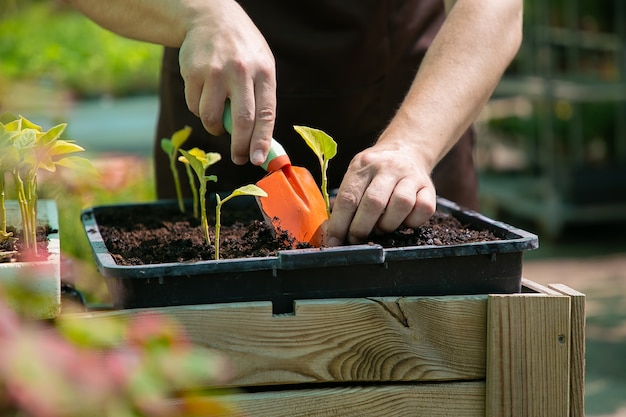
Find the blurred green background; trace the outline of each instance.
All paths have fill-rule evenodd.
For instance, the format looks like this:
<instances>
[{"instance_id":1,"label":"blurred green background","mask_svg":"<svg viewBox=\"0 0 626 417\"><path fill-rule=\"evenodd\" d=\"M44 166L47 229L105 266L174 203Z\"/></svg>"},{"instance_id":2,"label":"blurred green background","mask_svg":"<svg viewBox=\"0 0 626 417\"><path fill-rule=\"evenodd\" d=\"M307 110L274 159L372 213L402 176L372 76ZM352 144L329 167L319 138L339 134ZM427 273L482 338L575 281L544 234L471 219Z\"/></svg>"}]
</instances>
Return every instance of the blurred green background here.
<instances>
[{"instance_id":1,"label":"blurred green background","mask_svg":"<svg viewBox=\"0 0 626 417\"><path fill-rule=\"evenodd\" d=\"M92 22L60 2L24 0L2 0L0 31L0 55L2 59L0 66L0 82L5 85L15 82L43 86L48 86L69 91L77 100L104 95L123 96L154 93L157 88L161 50L158 46L126 39L102 29Z\"/></svg>"},{"instance_id":2,"label":"blurred green background","mask_svg":"<svg viewBox=\"0 0 626 417\"><path fill-rule=\"evenodd\" d=\"M540 234L540 248L525 255L525 272L530 280L564 283L588 295L587 383L586 402L587 416L626 416L626 262L626 22L626 2L622 0L525 0L524 44L476 123L479 135L476 157L480 175L482 211L487 215ZM157 94L161 47L125 39L102 29L58 1L0 0L0 112L12 111L45 126L68 121L67 135L82 145L103 174L101 178L78 178L67 172L42 179L42 197L56 198L61 212L61 244L74 269L70 274L96 300L106 296L94 268L79 218L81 209L93 205L154 199L151 148L158 109Z\"/></svg>"}]
</instances>

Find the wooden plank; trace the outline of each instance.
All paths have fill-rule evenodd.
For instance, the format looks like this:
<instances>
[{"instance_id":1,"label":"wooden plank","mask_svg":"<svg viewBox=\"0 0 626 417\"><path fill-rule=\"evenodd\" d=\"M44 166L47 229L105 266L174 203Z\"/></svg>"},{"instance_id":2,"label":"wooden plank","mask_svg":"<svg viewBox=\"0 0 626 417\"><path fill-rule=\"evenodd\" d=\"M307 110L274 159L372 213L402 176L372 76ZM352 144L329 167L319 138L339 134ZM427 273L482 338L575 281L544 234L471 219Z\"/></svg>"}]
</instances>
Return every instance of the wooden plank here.
<instances>
[{"instance_id":1,"label":"wooden plank","mask_svg":"<svg viewBox=\"0 0 626 417\"><path fill-rule=\"evenodd\" d=\"M585 294L572 289L565 285L561 284L549 284L550 288L570 297L571 301L571 319L570 384L570 417L584 417L584 396L585 362L585 306L586 298Z\"/></svg>"},{"instance_id":2,"label":"wooden plank","mask_svg":"<svg viewBox=\"0 0 626 417\"><path fill-rule=\"evenodd\" d=\"M318 389L307 389L224 395L213 399L221 400L233 408L232 412L220 416L238 416L242 415L260 417L326 417L331 416L354 417L382 416L389 417L442 417L446 416L485 417L485 384L483 380L472 382L456 382L437 384L409 384L377 386L342 387ZM174 401L175 406L179 401Z\"/></svg>"},{"instance_id":3,"label":"wooden plank","mask_svg":"<svg viewBox=\"0 0 626 417\"><path fill-rule=\"evenodd\" d=\"M486 392L487 390L486 413L487 417L528 417L567 416L569 412L570 320L570 298L566 296L539 294L491 295L488 304L487 371Z\"/></svg>"},{"instance_id":4,"label":"wooden plank","mask_svg":"<svg viewBox=\"0 0 626 417\"><path fill-rule=\"evenodd\" d=\"M226 386L247 386L331 382L437 381L485 379L487 296L449 296L445 297L422 297L296 301L294 315L273 316L270 303L241 303L155 308L148 311L166 314L183 325L193 342L212 351L218 351L229 359L233 368L233 377ZM138 309L92 314L90 320L110 316L127 318L142 311Z\"/></svg>"},{"instance_id":5,"label":"wooden plank","mask_svg":"<svg viewBox=\"0 0 626 417\"><path fill-rule=\"evenodd\" d=\"M561 293L555 290L525 278L522 278L521 282L522 288L522 292L527 293L538 293L550 295L562 295Z\"/></svg>"}]
</instances>

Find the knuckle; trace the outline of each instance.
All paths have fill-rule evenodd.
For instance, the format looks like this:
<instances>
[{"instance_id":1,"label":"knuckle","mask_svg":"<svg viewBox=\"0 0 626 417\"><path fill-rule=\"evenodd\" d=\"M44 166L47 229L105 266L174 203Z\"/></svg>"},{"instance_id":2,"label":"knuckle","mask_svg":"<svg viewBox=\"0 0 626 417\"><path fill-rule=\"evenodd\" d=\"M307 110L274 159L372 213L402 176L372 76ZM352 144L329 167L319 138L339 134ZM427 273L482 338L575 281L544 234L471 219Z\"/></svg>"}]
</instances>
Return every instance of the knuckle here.
<instances>
[{"instance_id":1,"label":"knuckle","mask_svg":"<svg viewBox=\"0 0 626 417\"><path fill-rule=\"evenodd\" d=\"M341 208L346 210L350 210L351 212L355 211L359 203L359 200L355 194L348 192L342 192L337 195L335 199L334 205Z\"/></svg>"},{"instance_id":2,"label":"knuckle","mask_svg":"<svg viewBox=\"0 0 626 417\"><path fill-rule=\"evenodd\" d=\"M394 195L394 203L400 210L408 212L414 207L415 203L415 195L401 192L395 192Z\"/></svg>"},{"instance_id":3,"label":"knuckle","mask_svg":"<svg viewBox=\"0 0 626 417\"><path fill-rule=\"evenodd\" d=\"M257 120L264 122L274 122L275 120L275 112L272 108L268 107L263 107L257 110Z\"/></svg>"},{"instance_id":4,"label":"knuckle","mask_svg":"<svg viewBox=\"0 0 626 417\"><path fill-rule=\"evenodd\" d=\"M363 197L361 204L369 211L382 212L386 207L388 201L379 194L370 192L366 192L366 193Z\"/></svg>"},{"instance_id":5,"label":"knuckle","mask_svg":"<svg viewBox=\"0 0 626 417\"><path fill-rule=\"evenodd\" d=\"M348 237L348 241L352 244L358 244L364 242L369 236L371 231L370 230L360 229L355 227L351 227L349 233Z\"/></svg>"},{"instance_id":6,"label":"knuckle","mask_svg":"<svg viewBox=\"0 0 626 417\"><path fill-rule=\"evenodd\" d=\"M217 118L211 114L205 113L200 116L203 125L208 132L215 135L219 134L222 130L221 118Z\"/></svg>"},{"instance_id":7,"label":"knuckle","mask_svg":"<svg viewBox=\"0 0 626 417\"><path fill-rule=\"evenodd\" d=\"M238 125L245 129L249 129L253 125L254 121L254 114L246 105L244 107L237 111L237 113L233 115L233 123Z\"/></svg>"}]
</instances>

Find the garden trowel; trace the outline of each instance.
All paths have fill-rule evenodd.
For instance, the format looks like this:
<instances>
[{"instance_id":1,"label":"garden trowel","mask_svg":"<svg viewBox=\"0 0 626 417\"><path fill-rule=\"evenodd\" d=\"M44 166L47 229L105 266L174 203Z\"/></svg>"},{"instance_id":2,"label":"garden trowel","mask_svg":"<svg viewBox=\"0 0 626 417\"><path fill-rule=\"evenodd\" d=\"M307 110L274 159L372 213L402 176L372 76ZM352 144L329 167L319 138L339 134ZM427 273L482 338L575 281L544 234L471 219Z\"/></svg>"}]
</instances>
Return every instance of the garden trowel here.
<instances>
[{"instance_id":1,"label":"garden trowel","mask_svg":"<svg viewBox=\"0 0 626 417\"><path fill-rule=\"evenodd\" d=\"M293 166L282 145L272 138L270 150L267 159L261 166L269 173L255 184L263 189L269 196L256 198L266 220L276 229L286 231L299 242L306 242L317 247L322 246L324 225L328 218L325 202L320 189L311 174L306 168ZM229 100L227 101L223 116L225 130L232 134L232 117Z\"/></svg>"}]
</instances>

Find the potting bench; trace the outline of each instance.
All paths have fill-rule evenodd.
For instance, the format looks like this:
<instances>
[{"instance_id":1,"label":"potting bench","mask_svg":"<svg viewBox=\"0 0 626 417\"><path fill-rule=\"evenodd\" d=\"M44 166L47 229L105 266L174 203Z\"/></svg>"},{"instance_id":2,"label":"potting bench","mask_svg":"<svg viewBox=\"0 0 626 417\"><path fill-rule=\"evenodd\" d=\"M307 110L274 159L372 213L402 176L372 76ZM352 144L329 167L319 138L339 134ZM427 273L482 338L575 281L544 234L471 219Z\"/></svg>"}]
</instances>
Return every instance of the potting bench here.
<instances>
[{"instance_id":1,"label":"potting bench","mask_svg":"<svg viewBox=\"0 0 626 417\"><path fill-rule=\"evenodd\" d=\"M543 286L524 279L522 293L511 294L302 300L295 302L294 314L273 315L270 302L257 302L167 307L150 309L177 319L185 328L193 342L207 349L207 354L221 353L231 361L234 373L227 387L236 388L236 393L224 397L249 416L468 416L512 417L583 416L585 295L562 285ZM82 313L87 321L115 315L127 320L142 309Z\"/></svg>"}]
</instances>

